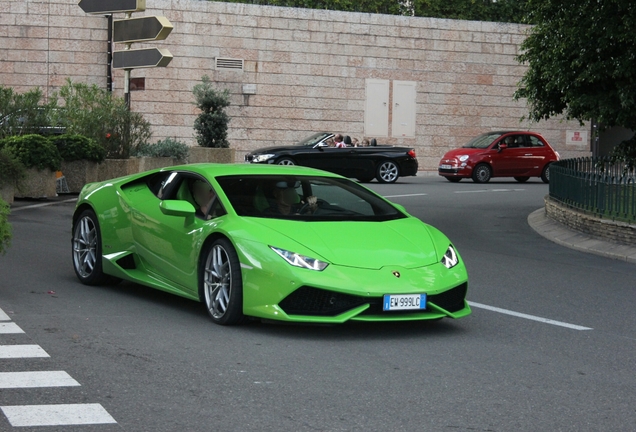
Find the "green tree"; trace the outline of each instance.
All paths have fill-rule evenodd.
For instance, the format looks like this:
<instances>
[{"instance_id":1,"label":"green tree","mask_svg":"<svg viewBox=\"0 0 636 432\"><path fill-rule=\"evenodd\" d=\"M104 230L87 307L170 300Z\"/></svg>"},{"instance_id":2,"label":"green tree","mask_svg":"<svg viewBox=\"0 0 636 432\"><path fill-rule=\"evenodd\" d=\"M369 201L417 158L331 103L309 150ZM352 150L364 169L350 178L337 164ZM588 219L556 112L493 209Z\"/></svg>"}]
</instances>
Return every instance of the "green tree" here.
<instances>
[{"instance_id":1,"label":"green tree","mask_svg":"<svg viewBox=\"0 0 636 432\"><path fill-rule=\"evenodd\" d=\"M227 140L227 131L230 118L223 109L230 105L229 98L229 90L226 89L222 91L215 89L208 76L202 76L202 83L195 85L193 89L193 93L195 98L195 105L202 111L195 121L194 126L197 141L199 145L204 147L229 148L229 143Z\"/></svg>"},{"instance_id":2,"label":"green tree","mask_svg":"<svg viewBox=\"0 0 636 432\"><path fill-rule=\"evenodd\" d=\"M106 151L106 158L127 159L137 146L148 142L151 137L150 125L140 113L132 112L128 110L123 98L114 97L111 93L94 85L89 85L82 83L75 83L68 79L65 85L60 88L59 94L55 94L54 99L60 98L65 108L56 111L60 117L57 121L66 127L66 133L82 135L91 139Z\"/></svg>"},{"instance_id":3,"label":"green tree","mask_svg":"<svg viewBox=\"0 0 636 432\"><path fill-rule=\"evenodd\" d=\"M23 93L16 93L13 88L0 86L0 139L9 136L37 133L52 125L52 108L55 104L42 104L43 98L42 92L40 88L35 88Z\"/></svg>"},{"instance_id":4,"label":"green tree","mask_svg":"<svg viewBox=\"0 0 636 432\"><path fill-rule=\"evenodd\" d=\"M564 0L529 0L529 18L536 23L521 46L522 51L517 60L529 66L515 93L515 99L526 98L529 106L529 118L536 121L563 114L568 119L575 119L582 122L594 119L605 127L620 126L636 130L636 3L632 0L582 0L575 2ZM614 153L615 158L629 162L633 168L636 155L636 143L633 139L620 145Z\"/></svg>"},{"instance_id":5,"label":"green tree","mask_svg":"<svg viewBox=\"0 0 636 432\"><path fill-rule=\"evenodd\" d=\"M356 12L441 18L510 22L523 22L524 16L524 10L527 0L416 0L409 1L387 0L241 0L228 0L228 2L316 9L321 9Z\"/></svg>"}]
</instances>

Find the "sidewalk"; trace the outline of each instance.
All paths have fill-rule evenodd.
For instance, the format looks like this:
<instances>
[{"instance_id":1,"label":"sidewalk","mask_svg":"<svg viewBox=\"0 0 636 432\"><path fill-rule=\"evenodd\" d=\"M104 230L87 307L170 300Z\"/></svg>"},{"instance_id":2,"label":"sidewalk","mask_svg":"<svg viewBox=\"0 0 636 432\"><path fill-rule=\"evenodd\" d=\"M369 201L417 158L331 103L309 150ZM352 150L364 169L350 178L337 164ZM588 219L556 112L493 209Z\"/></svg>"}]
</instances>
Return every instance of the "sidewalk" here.
<instances>
[{"instance_id":1,"label":"sidewalk","mask_svg":"<svg viewBox=\"0 0 636 432\"><path fill-rule=\"evenodd\" d=\"M535 211L528 216L528 224L538 233L547 239L565 247L614 259L625 261L636 264L636 246L623 245L593 238L585 234L573 230L549 218L545 214L545 209L542 208Z\"/></svg>"}]
</instances>

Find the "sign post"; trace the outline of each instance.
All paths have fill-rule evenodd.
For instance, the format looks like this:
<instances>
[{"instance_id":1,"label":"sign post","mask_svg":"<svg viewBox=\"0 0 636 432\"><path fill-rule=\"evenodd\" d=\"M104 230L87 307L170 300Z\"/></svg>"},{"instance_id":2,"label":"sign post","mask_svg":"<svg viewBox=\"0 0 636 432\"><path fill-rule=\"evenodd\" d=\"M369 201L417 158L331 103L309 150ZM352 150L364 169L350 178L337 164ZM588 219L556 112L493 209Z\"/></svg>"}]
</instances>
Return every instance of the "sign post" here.
<instances>
[{"instance_id":1,"label":"sign post","mask_svg":"<svg viewBox=\"0 0 636 432\"><path fill-rule=\"evenodd\" d=\"M138 18L131 18L132 13L144 11L146 7L146 0L80 0L78 4L83 11L90 14L109 14L123 12L127 15L124 20L113 20L111 32L113 42L126 44L124 50L114 51L112 55L112 69L124 69L124 98L129 109L130 107L130 75L132 69L142 68L165 67L171 62L173 55L166 49L153 48L139 49L131 49L131 43L166 39L174 27L167 18L162 16L149 16Z\"/></svg>"}]
</instances>

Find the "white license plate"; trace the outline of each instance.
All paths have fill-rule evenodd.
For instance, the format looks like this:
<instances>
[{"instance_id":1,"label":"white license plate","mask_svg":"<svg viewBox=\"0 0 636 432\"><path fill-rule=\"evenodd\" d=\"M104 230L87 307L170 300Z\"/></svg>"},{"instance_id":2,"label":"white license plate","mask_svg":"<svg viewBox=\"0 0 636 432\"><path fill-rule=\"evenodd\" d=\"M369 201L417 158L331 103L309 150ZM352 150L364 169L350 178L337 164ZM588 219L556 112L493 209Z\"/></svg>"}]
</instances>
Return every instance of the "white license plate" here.
<instances>
[{"instance_id":1,"label":"white license plate","mask_svg":"<svg viewBox=\"0 0 636 432\"><path fill-rule=\"evenodd\" d=\"M426 294L408 294L406 295L384 295L383 302L383 310L386 311L409 310L415 310L426 309Z\"/></svg>"},{"instance_id":2,"label":"white license plate","mask_svg":"<svg viewBox=\"0 0 636 432\"><path fill-rule=\"evenodd\" d=\"M439 166L441 167L439 168L444 169L452 169L452 166L448 164L443 164Z\"/></svg>"}]
</instances>

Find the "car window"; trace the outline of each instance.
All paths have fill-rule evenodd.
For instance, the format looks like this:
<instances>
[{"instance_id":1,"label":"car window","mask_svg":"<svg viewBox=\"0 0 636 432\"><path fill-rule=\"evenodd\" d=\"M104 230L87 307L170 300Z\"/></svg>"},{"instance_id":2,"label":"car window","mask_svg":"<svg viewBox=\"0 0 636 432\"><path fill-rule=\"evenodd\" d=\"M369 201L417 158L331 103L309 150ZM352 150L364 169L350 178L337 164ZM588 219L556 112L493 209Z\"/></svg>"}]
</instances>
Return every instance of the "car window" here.
<instances>
[{"instance_id":1,"label":"car window","mask_svg":"<svg viewBox=\"0 0 636 432\"><path fill-rule=\"evenodd\" d=\"M150 178L147 185L160 200L181 200L189 202L195 209L195 216L204 219L209 219L226 214L216 192L209 182L201 177L195 175L182 172L161 172Z\"/></svg>"},{"instance_id":2,"label":"car window","mask_svg":"<svg viewBox=\"0 0 636 432\"><path fill-rule=\"evenodd\" d=\"M404 214L380 197L348 179L314 176L225 176L216 178L235 211L240 216L311 221L341 221L345 220L378 221L392 220L406 217Z\"/></svg>"},{"instance_id":3,"label":"car window","mask_svg":"<svg viewBox=\"0 0 636 432\"><path fill-rule=\"evenodd\" d=\"M530 143L532 147L543 147L544 145L544 144L538 137L534 136L528 136Z\"/></svg>"},{"instance_id":4,"label":"car window","mask_svg":"<svg viewBox=\"0 0 636 432\"><path fill-rule=\"evenodd\" d=\"M331 135L332 134L323 132L321 133L317 133L310 136L304 139L298 143L298 145L313 146L320 142Z\"/></svg>"},{"instance_id":5,"label":"car window","mask_svg":"<svg viewBox=\"0 0 636 432\"><path fill-rule=\"evenodd\" d=\"M497 139L503 134L500 133L486 133L488 134L483 134L471 139L468 143L463 146L463 148L483 148L481 149L487 148Z\"/></svg>"}]
</instances>

